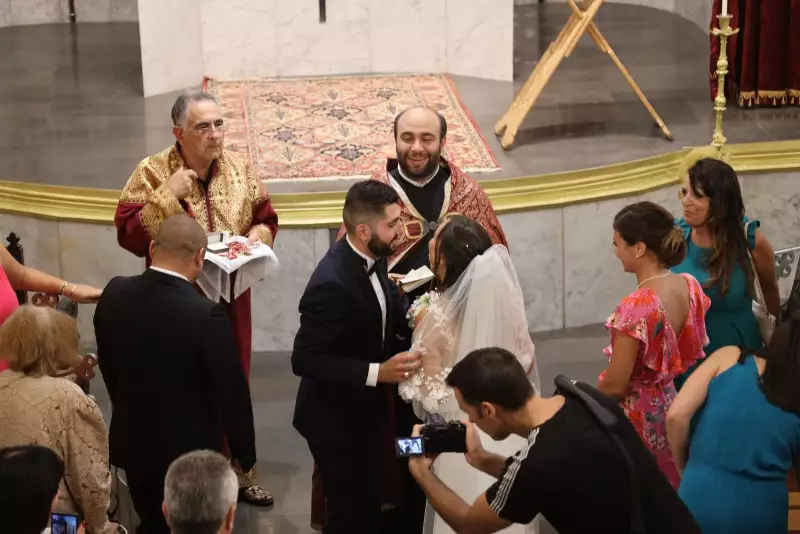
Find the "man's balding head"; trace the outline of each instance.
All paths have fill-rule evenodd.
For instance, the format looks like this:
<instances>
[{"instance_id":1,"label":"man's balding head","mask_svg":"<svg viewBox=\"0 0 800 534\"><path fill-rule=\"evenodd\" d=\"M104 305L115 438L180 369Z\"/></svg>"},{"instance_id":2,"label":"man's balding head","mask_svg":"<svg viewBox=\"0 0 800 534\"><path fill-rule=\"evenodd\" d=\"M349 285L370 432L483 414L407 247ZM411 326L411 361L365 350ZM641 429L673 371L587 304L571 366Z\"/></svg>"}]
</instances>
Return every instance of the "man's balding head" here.
<instances>
[{"instance_id":1,"label":"man's balding head","mask_svg":"<svg viewBox=\"0 0 800 534\"><path fill-rule=\"evenodd\" d=\"M161 225L155 239L150 246L150 252L153 266L177 272L194 281L202 269L203 259L208 238L204 230L196 220L185 214L179 214L166 219Z\"/></svg>"},{"instance_id":2,"label":"man's balding head","mask_svg":"<svg viewBox=\"0 0 800 534\"><path fill-rule=\"evenodd\" d=\"M395 117L393 131L396 140L403 130L413 126L423 126L433 133L438 127L438 136L440 140L445 138L447 133L447 123L444 117L432 108L425 106L416 106L408 109L401 112Z\"/></svg>"}]
</instances>

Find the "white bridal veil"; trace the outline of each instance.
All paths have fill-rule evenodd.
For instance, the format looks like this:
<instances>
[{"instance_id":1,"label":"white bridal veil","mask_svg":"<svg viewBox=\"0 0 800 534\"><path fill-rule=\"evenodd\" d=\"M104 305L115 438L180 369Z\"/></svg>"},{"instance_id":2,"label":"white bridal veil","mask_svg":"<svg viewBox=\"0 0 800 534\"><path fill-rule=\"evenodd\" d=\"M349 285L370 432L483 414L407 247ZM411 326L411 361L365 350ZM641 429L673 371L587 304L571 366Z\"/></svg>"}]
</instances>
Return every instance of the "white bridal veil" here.
<instances>
[{"instance_id":1,"label":"white bridal veil","mask_svg":"<svg viewBox=\"0 0 800 534\"><path fill-rule=\"evenodd\" d=\"M514 354L519 360L537 391L540 387L533 343L530 338L521 288L507 249L501 245L495 245L474 258L457 282L432 303L412 336L412 349L422 353L422 367L414 376L400 385L399 391L404 400L413 402L418 417L424 419L427 414L436 413L452 418L460 413L452 391L445 385L445 378L454 365L473 350L489 347L500 347Z\"/></svg>"}]
</instances>

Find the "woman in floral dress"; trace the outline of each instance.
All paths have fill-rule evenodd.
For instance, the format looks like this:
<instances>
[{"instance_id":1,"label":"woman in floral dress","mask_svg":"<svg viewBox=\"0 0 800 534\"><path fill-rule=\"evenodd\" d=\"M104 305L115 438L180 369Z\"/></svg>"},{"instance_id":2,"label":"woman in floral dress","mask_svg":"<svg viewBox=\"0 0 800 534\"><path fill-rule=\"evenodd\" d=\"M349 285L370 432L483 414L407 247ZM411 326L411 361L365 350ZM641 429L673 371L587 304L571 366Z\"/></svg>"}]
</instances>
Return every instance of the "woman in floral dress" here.
<instances>
[{"instance_id":1,"label":"woman in floral dress","mask_svg":"<svg viewBox=\"0 0 800 534\"><path fill-rule=\"evenodd\" d=\"M644 441L656 457L659 466L676 489L680 478L666 441L666 414L676 395L673 380L705 356L703 348L708 342L705 329L705 314L711 304L696 279L687 274L673 275L669 268L679 264L685 255L686 247L681 231L674 224L674 219L664 208L649 202L641 202L622 209L614 219L614 247L625 271L635 274L638 282L637 290L623 299L608 320L606 327L610 332L611 344L604 350L610 361L608 368L601 374L597 389L619 400L625 412Z\"/></svg>"}]
</instances>

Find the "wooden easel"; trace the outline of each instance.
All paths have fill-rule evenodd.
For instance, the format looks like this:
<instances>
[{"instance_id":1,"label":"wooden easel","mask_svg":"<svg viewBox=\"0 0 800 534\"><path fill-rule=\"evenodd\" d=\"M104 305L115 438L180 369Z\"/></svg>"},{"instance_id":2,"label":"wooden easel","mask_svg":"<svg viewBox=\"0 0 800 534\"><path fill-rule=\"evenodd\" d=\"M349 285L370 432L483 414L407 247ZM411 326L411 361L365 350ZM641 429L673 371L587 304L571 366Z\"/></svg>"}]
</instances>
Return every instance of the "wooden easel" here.
<instances>
[{"instance_id":1,"label":"wooden easel","mask_svg":"<svg viewBox=\"0 0 800 534\"><path fill-rule=\"evenodd\" d=\"M608 54L667 138L673 140L671 133L599 30L592 20L606 0L583 0L583 10L572 0L568 0L572 13L567 23L558 36L549 46L527 81L508 110L499 121L494 129L497 136L503 135L500 145L507 150L513 143L518 130L546 85L562 61L570 55L582 37L587 31L601 51Z\"/></svg>"}]
</instances>

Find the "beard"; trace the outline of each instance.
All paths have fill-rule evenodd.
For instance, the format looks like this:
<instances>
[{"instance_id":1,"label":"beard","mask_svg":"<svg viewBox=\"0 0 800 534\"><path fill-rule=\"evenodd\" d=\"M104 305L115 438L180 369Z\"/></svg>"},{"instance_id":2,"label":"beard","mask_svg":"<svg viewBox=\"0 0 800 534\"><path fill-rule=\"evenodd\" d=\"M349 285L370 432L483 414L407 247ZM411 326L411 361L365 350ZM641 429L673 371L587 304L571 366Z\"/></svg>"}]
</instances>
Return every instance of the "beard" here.
<instances>
[{"instance_id":1,"label":"beard","mask_svg":"<svg viewBox=\"0 0 800 534\"><path fill-rule=\"evenodd\" d=\"M401 152L398 151L398 164L405 175L413 179L423 180L431 176L438 166L441 155L441 148L434 152L430 152L422 150L413 153L413 158L428 158L423 168L418 168L418 162L411 161L412 153L411 149Z\"/></svg>"},{"instance_id":2,"label":"beard","mask_svg":"<svg viewBox=\"0 0 800 534\"><path fill-rule=\"evenodd\" d=\"M378 257L386 257L391 255L394 251L393 247L391 242L388 243L383 241L375 234L373 234L367 244L367 246L371 253Z\"/></svg>"}]
</instances>

